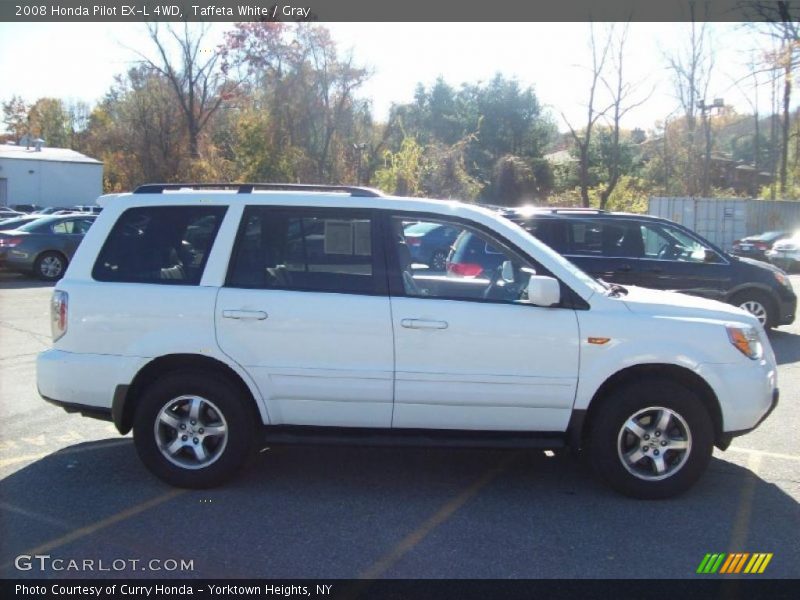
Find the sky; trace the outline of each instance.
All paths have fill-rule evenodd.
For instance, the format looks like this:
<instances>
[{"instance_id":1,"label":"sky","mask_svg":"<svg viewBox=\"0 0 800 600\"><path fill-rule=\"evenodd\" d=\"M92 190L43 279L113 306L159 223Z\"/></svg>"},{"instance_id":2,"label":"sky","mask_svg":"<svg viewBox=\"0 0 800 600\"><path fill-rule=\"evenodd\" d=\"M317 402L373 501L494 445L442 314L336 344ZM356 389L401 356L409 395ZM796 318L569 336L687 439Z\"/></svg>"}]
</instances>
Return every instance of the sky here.
<instances>
[{"instance_id":1,"label":"sky","mask_svg":"<svg viewBox=\"0 0 800 600\"><path fill-rule=\"evenodd\" d=\"M498 71L533 88L562 131L567 130L566 119L578 128L585 118L590 71L589 23L326 23L342 51L353 53L357 63L368 67L374 73L359 95L371 100L376 118L384 121L393 102L410 102L417 83L430 84L440 76L453 86L466 82L487 81ZM0 28L0 100L6 100L15 94L30 102L45 96L96 103L111 86L114 75L125 71L138 59L133 49L148 53L153 49L143 23L1 23ZM686 47L690 25L686 23L630 23L625 64L629 82L639 85L638 99L650 96L641 106L627 113L622 126L650 130L655 123L676 114L679 106L665 58ZM721 97L741 113L751 113L747 98L753 99L752 86L746 77L748 59L764 38L742 24L718 23L710 25L716 60L708 100ZM211 48L217 45L230 24L214 23L207 38ZM760 92L761 113L769 112L771 102L767 85ZM601 33L608 24L595 24L596 32Z\"/></svg>"}]
</instances>

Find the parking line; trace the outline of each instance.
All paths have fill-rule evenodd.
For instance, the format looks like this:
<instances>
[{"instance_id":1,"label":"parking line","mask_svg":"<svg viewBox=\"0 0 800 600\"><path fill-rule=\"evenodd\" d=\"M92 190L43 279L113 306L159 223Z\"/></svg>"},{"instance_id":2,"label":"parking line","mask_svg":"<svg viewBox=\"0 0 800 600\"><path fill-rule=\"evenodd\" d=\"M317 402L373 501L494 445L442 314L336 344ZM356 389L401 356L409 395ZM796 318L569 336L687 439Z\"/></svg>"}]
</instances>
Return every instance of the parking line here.
<instances>
[{"instance_id":1,"label":"parking line","mask_svg":"<svg viewBox=\"0 0 800 600\"><path fill-rule=\"evenodd\" d=\"M508 467L508 466L519 454L511 454L494 467L488 470L461 493L444 504L440 509L404 538L390 551L359 576L360 579L377 579L397 562L420 542L432 531L447 520L467 502Z\"/></svg>"},{"instance_id":2,"label":"parking line","mask_svg":"<svg viewBox=\"0 0 800 600\"><path fill-rule=\"evenodd\" d=\"M780 459L800 461L800 455L795 455L763 451L754 449L730 446L727 451L735 451L743 453L747 453L753 455L763 456Z\"/></svg>"},{"instance_id":3,"label":"parking line","mask_svg":"<svg viewBox=\"0 0 800 600\"><path fill-rule=\"evenodd\" d=\"M92 534L121 522L166 502L186 492L185 489L173 490L144 502L135 505L90 525L78 528L66 534L23 552L22 554L33 555L44 553ZM5 570L14 563L10 562L0 565L0 570Z\"/></svg>"},{"instance_id":4,"label":"parking line","mask_svg":"<svg viewBox=\"0 0 800 600\"><path fill-rule=\"evenodd\" d=\"M756 485L758 478L758 470L760 466L762 458L761 453L751 453L747 461L747 468L753 473L747 479L741 489L737 511L735 516L729 544L729 552L740 552L746 542L749 531Z\"/></svg>"}]
</instances>

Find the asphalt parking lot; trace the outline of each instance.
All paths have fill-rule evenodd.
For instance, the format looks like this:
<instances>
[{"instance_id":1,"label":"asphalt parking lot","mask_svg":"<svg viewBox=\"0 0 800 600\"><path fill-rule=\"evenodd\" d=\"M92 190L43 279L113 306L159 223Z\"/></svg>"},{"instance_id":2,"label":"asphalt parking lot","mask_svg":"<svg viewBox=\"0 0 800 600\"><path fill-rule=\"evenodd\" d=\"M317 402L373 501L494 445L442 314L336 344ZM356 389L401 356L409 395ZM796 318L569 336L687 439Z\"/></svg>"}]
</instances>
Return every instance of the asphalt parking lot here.
<instances>
[{"instance_id":1,"label":"asphalt parking lot","mask_svg":"<svg viewBox=\"0 0 800 600\"><path fill-rule=\"evenodd\" d=\"M0 272L0 577L102 577L449 578L591 578L692 578L706 552L773 552L765 577L800 577L800 442L800 322L770 334L780 365L781 405L758 430L737 440L727 452L716 451L707 475L686 495L669 501L645 502L622 498L594 480L585 465L568 454L521 451L289 447L265 449L243 475L223 488L203 492L172 489L152 477L138 461L130 436L121 438L111 424L70 415L40 400L35 389L35 355L50 344L48 306L51 286ZM16 569L15 557L25 554L77 561L94 560L93 571ZM192 569L167 570L183 561L192 561ZM800 291L800 274L792 277L795 289ZM98 571L100 559L109 571Z\"/></svg>"}]
</instances>

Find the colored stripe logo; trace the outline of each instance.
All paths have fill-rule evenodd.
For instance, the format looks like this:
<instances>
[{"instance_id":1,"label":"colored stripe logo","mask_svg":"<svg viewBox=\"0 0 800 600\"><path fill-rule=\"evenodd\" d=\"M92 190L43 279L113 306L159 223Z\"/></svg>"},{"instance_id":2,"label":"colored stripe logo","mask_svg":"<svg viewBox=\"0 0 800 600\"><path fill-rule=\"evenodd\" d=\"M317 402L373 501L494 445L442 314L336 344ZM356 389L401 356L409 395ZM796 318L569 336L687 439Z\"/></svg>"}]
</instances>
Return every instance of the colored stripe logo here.
<instances>
[{"instance_id":1,"label":"colored stripe logo","mask_svg":"<svg viewBox=\"0 0 800 600\"><path fill-rule=\"evenodd\" d=\"M767 566L773 557L773 553L708 553L704 557L697 569L695 573L702 574L737 574L741 573L750 574L760 574L764 572Z\"/></svg>"}]
</instances>

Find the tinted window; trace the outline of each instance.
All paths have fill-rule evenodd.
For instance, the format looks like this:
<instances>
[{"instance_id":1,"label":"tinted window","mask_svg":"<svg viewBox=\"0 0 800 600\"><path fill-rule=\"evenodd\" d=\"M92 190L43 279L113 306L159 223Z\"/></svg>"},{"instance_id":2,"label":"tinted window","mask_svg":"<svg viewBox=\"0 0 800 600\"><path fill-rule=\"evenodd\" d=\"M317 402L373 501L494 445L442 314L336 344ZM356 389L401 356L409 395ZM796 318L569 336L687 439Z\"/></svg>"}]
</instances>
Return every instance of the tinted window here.
<instances>
[{"instance_id":1,"label":"tinted window","mask_svg":"<svg viewBox=\"0 0 800 600\"><path fill-rule=\"evenodd\" d=\"M586 256L625 257L631 258L642 257L644 251L642 235L637 223L621 219L576 219L568 221L568 239L569 254Z\"/></svg>"},{"instance_id":2,"label":"tinted window","mask_svg":"<svg viewBox=\"0 0 800 600\"><path fill-rule=\"evenodd\" d=\"M196 285L200 282L209 253L226 210L225 206L199 207L190 206L174 207L161 206L128 209L122 214L109 235L93 269L93 278L103 281Z\"/></svg>"},{"instance_id":3,"label":"tinted window","mask_svg":"<svg viewBox=\"0 0 800 600\"><path fill-rule=\"evenodd\" d=\"M235 254L229 272L228 285L235 287L247 287L354 293L372 293L376 288L373 275L372 222L368 215L347 217L321 212L251 207L245 211Z\"/></svg>"}]
</instances>

